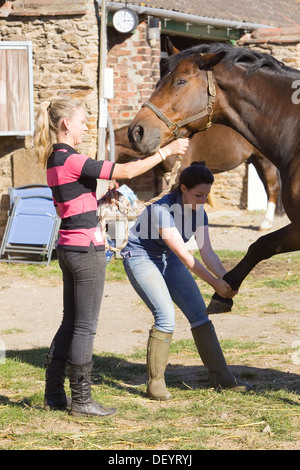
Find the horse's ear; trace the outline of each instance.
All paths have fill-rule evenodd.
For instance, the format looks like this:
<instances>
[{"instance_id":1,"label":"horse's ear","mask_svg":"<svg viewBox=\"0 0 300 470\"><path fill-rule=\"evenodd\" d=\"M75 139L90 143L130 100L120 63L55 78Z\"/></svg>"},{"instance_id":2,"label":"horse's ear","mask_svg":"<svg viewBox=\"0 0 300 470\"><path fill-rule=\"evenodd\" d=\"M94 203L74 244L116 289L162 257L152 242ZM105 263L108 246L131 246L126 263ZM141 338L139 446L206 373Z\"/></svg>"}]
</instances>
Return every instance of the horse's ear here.
<instances>
[{"instance_id":1,"label":"horse's ear","mask_svg":"<svg viewBox=\"0 0 300 470\"><path fill-rule=\"evenodd\" d=\"M221 61L225 55L226 51L220 51L220 52L208 54L201 54L199 65L202 68L206 69L210 69L214 67L216 65L221 62Z\"/></svg>"},{"instance_id":2,"label":"horse's ear","mask_svg":"<svg viewBox=\"0 0 300 470\"><path fill-rule=\"evenodd\" d=\"M169 56L175 55L176 54L180 52L177 48L175 48L169 38L170 37L166 37L165 45L166 49L167 52Z\"/></svg>"}]
</instances>

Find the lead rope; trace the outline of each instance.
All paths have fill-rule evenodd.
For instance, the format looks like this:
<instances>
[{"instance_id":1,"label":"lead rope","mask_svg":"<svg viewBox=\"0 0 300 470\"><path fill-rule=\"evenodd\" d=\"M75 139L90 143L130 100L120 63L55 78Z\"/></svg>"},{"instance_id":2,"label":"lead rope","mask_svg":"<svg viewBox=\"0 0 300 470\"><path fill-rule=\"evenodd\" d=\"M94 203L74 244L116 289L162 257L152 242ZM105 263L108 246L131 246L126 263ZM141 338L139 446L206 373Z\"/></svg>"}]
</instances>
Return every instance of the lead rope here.
<instances>
[{"instance_id":1,"label":"lead rope","mask_svg":"<svg viewBox=\"0 0 300 470\"><path fill-rule=\"evenodd\" d=\"M124 195L119 196L119 200L114 197L113 196L116 190L113 189L108 191L101 199L99 205L99 220L104 240L106 249L115 252L121 251L126 245L128 241L129 230L128 217L130 206L128 199ZM121 217L124 222L125 237L124 240L120 246L114 247L110 245L107 238L106 227L108 217L111 216L112 212L116 213L119 212ZM164 190L157 196L151 199L144 204L146 206L150 205L169 193L176 181L177 175L182 163L183 157L180 155L176 155L171 171L164 176L167 181L167 188ZM110 202L106 202L107 199Z\"/></svg>"},{"instance_id":2,"label":"lead rope","mask_svg":"<svg viewBox=\"0 0 300 470\"><path fill-rule=\"evenodd\" d=\"M106 249L115 252L122 250L126 246L128 239L128 232L129 234L128 225L128 216L130 205L128 200L125 196L121 196L119 200L115 198L111 198L109 203L101 203L99 206L99 219L102 232L105 244ZM120 219L124 220L125 227L125 237L123 242L119 247L114 247L109 244L106 231L106 226L107 220L111 215L113 211L116 214L118 211L120 215ZM108 193L109 193L115 190L109 190ZM114 219L117 220L118 216Z\"/></svg>"},{"instance_id":3,"label":"lead rope","mask_svg":"<svg viewBox=\"0 0 300 470\"><path fill-rule=\"evenodd\" d=\"M167 188L164 190L157 196L153 198L145 203L146 206L150 205L160 199L165 195L168 194L175 183L180 166L181 168L183 158L181 155L177 155L175 158L171 171L171 172L166 173L165 178L167 181Z\"/></svg>"}]
</instances>

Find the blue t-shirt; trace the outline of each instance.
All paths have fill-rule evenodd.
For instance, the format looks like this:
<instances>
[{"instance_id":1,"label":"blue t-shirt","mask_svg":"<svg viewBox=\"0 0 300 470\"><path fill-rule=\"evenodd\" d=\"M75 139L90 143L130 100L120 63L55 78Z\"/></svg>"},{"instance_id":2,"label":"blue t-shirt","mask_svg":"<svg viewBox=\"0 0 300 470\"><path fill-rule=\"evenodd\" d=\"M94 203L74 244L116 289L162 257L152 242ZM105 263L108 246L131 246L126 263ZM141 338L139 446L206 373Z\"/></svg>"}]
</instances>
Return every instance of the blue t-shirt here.
<instances>
[{"instance_id":1,"label":"blue t-shirt","mask_svg":"<svg viewBox=\"0 0 300 470\"><path fill-rule=\"evenodd\" d=\"M159 234L159 228L170 227L176 227L185 242L187 242L193 235L198 227L203 227L208 225L208 219L205 211L203 205L199 205L199 209L193 211L190 205L183 206L182 201L182 196L180 192L174 191L166 195L156 202L146 207L137 219L134 225L129 232L128 242L121 252L123 256L129 252L132 254L143 251L155 254L159 254L163 253L170 254L170 249Z\"/></svg>"}]
</instances>

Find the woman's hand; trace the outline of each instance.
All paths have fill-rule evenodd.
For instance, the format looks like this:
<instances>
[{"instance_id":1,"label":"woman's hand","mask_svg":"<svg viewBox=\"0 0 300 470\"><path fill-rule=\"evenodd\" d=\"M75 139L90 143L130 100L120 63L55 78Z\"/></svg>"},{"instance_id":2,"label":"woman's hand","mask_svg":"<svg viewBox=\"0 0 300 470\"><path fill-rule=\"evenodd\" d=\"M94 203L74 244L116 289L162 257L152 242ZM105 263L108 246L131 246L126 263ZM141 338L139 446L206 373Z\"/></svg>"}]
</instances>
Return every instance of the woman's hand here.
<instances>
[{"instance_id":1,"label":"woman's hand","mask_svg":"<svg viewBox=\"0 0 300 470\"><path fill-rule=\"evenodd\" d=\"M232 291L231 287L227 282L222 279L215 279L213 286L217 294L224 298L231 298L237 293Z\"/></svg>"},{"instance_id":2,"label":"woman's hand","mask_svg":"<svg viewBox=\"0 0 300 470\"><path fill-rule=\"evenodd\" d=\"M167 157L174 155L183 155L186 151L189 145L189 139L187 138L180 138L173 141L169 144L164 147L160 150L166 158Z\"/></svg>"},{"instance_id":3,"label":"woman's hand","mask_svg":"<svg viewBox=\"0 0 300 470\"><path fill-rule=\"evenodd\" d=\"M113 179L130 179L134 177L138 176L144 173L158 164L163 160L172 155L183 155L187 149L189 145L189 139L184 139L180 138L172 142L161 149L151 156L120 164L116 163L115 164L112 176Z\"/></svg>"}]
</instances>

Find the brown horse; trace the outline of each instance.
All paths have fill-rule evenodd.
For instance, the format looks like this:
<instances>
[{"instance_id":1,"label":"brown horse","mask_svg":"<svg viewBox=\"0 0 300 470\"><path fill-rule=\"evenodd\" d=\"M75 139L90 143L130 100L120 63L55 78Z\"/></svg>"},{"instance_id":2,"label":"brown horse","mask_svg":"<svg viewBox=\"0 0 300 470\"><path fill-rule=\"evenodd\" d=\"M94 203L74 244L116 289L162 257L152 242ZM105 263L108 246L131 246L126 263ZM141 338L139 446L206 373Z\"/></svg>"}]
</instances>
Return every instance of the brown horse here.
<instances>
[{"instance_id":1,"label":"brown horse","mask_svg":"<svg viewBox=\"0 0 300 470\"><path fill-rule=\"evenodd\" d=\"M295 97L295 90L300 79L300 72L286 66L268 54L260 53L249 49L214 43L202 45L181 52L171 57L167 71L159 82L148 103L145 103L129 127L129 138L136 151L147 155L153 153L161 146L179 136L186 136L204 129L215 123L226 125L241 134L279 169L282 183L282 200L287 215L292 222L281 229L263 236L250 246L244 258L230 271L223 277L236 291L250 271L261 261L279 253L300 250L300 107ZM232 302L215 294L208 308L208 313L218 313L231 310Z\"/></svg>"},{"instance_id":2,"label":"brown horse","mask_svg":"<svg viewBox=\"0 0 300 470\"><path fill-rule=\"evenodd\" d=\"M267 230L271 228L274 218L276 203L278 209L278 213L282 212L280 193L280 180L277 168L267 159L252 145L239 134L232 129L221 125L216 125L204 132L195 134L192 138L188 150L184 156L180 171L191 164L194 161L200 161L205 160L206 164L214 174L225 172L235 168L245 162L253 164L265 188L267 194L268 202L266 213L264 219L261 224L260 230ZM116 161L128 161L138 157L137 153L131 148L127 133L128 127L125 126L115 131L115 157ZM163 175L170 172L175 158L170 157L159 165L153 169L157 175Z\"/></svg>"}]
</instances>

